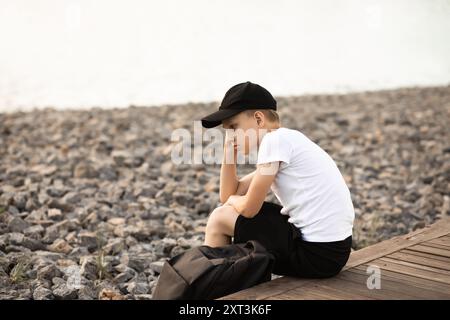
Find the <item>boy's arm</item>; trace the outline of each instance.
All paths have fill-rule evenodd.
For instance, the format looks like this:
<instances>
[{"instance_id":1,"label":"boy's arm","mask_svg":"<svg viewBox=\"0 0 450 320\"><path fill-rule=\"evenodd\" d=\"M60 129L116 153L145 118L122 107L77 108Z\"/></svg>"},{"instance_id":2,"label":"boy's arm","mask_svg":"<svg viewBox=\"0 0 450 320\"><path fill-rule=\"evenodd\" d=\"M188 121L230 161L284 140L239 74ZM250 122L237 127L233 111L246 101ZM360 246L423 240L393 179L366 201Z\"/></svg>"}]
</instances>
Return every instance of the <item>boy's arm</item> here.
<instances>
[{"instance_id":1,"label":"boy's arm","mask_svg":"<svg viewBox=\"0 0 450 320\"><path fill-rule=\"evenodd\" d=\"M234 195L245 195L249 188L251 182L254 176L255 176L256 170L239 179L236 175L237 184L236 188L234 183L235 183L234 179L230 179L235 175L235 171L231 168L222 168L221 172L220 195L220 202L225 203L228 199L229 196ZM230 170L232 172L226 172ZM233 188L235 191L233 192Z\"/></svg>"},{"instance_id":2,"label":"boy's arm","mask_svg":"<svg viewBox=\"0 0 450 320\"><path fill-rule=\"evenodd\" d=\"M230 196L224 205L230 205L234 207L238 213L247 218L253 218L260 210L271 185L274 180L279 167L279 162L271 162L273 163L262 164L258 165L247 191L245 195L234 195Z\"/></svg>"},{"instance_id":3,"label":"boy's arm","mask_svg":"<svg viewBox=\"0 0 450 320\"><path fill-rule=\"evenodd\" d=\"M219 198L221 203L224 203L228 200L229 196L235 194L238 188L239 184L236 167L237 153L234 147L234 139L227 130L225 135L223 158L220 173L220 183Z\"/></svg>"},{"instance_id":4,"label":"boy's arm","mask_svg":"<svg viewBox=\"0 0 450 320\"><path fill-rule=\"evenodd\" d=\"M237 189L235 193L237 195L245 195L247 192L251 182L254 176L255 176L256 170L254 170L254 171L244 176L243 178L239 179L239 183Z\"/></svg>"},{"instance_id":5,"label":"boy's arm","mask_svg":"<svg viewBox=\"0 0 450 320\"><path fill-rule=\"evenodd\" d=\"M227 135L225 139L224 148L224 155L221 168L220 175L220 189L219 194L220 202L225 203L231 195L243 195L247 193L248 189L256 170L240 179L238 178L236 166L237 154L236 150L234 148L234 141L231 137ZM232 163L230 163L229 159L233 159Z\"/></svg>"}]
</instances>

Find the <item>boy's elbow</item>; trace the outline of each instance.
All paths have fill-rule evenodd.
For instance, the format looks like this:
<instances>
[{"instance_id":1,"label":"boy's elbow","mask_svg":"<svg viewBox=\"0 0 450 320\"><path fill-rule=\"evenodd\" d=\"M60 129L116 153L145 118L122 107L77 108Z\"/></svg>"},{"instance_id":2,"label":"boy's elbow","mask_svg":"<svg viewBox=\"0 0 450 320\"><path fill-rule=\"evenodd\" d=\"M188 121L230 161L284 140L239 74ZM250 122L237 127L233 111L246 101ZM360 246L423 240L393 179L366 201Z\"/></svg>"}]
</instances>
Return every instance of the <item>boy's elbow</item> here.
<instances>
[{"instance_id":1,"label":"boy's elbow","mask_svg":"<svg viewBox=\"0 0 450 320\"><path fill-rule=\"evenodd\" d=\"M260 205L256 205L254 204L248 205L248 201L247 203L243 209L242 210L241 215L242 215L247 218L252 218L258 214L262 206L262 202Z\"/></svg>"},{"instance_id":2,"label":"boy's elbow","mask_svg":"<svg viewBox=\"0 0 450 320\"><path fill-rule=\"evenodd\" d=\"M258 212L254 210L253 210L250 208L244 208L241 213L241 215L247 218L253 218Z\"/></svg>"}]
</instances>

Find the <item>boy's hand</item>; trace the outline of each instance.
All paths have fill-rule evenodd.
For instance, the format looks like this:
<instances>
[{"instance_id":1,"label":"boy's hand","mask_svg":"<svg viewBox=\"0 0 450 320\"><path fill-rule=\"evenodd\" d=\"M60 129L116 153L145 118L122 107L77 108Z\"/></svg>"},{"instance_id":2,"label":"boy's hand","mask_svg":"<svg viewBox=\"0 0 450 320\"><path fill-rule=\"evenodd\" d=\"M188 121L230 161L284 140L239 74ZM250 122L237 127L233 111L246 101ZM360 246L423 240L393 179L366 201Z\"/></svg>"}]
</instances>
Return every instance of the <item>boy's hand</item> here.
<instances>
[{"instance_id":1,"label":"boy's hand","mask_svg":"<svg viewBox=\"0 0 450 320\"><path fill-rule=\"evenodd\" d=\"M228 164L236 164L237 160L237 150L236 137L232 129L231 132L228 128L225 133L224 149L226 158L225 157L225 162Z\"/></svg>"}]
</instances>

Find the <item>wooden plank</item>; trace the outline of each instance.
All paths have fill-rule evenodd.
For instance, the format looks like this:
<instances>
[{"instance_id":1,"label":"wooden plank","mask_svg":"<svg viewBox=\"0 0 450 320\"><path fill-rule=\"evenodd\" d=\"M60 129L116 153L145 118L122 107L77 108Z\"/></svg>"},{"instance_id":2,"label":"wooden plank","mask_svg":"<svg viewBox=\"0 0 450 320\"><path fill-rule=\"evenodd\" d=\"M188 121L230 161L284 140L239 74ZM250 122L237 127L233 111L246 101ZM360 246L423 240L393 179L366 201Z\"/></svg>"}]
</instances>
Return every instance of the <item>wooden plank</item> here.
<instances>
[{"instance_id":1,"label":"wooden plank","mask_svg":"<svg viewBox=\"0 0 450 320\"><path fill-rule=\"evenodd\" d=\"M440 238L433 239L426 242L426 243L430 243L442 245L450 248L450 236L449 238L443 237L438 237Z\"/></svg>"},{"instance_id":2,"label":"wooden plank","mask_svg":"<svg viewBox=\"0 0 450 320\"><path fill-rule=\"evenodd\" d=\"M353 252L352 253L344 269L345 270L358 265L363 264L369 261L389 254L425 241L441 237L450 233L450 218L445 218L433 224L406 235L398 236L393 238Z\"/></svg>"},{"instance_id":3,"label":"wooden plank","mask_svg":"<svg viewBox=\"0 0 450 320\"><path fill-rule=\"evenodd\" d=\"M336 289L336 288L320 284L322 285L309 285L304 288L297 288L281 294L270 297L270 300L282 298L284 300L309 300L314 299L325 300L323 299L332 300L341 300L345 299L350 300L374 300L374 297L366 296L356 292L356 290L351 290L343 291L342 288Z\"/></svg>"},{"instance_id":4,"label":"wooden plank","mask_svg":"<svg viewBox=\"0 0 450 320\"><path fill-rule=\"evenodd\" d=\"M450 271L450 264L449 262L445 262L427 257L419 256L411 254L406 253L402 250L393 253L385 257L395 259L402 261L409 262L421 265L434 267L436 268L445 270ZM430 255L428 255L432 257L434 256Z\"/></svg>"},{"instance_id":5,"label":"wooden plank","mask_svg":"<svg viewBox=\"0 0 450 320\"><path fill-rule=\"evenodd\" d=\"M447 246L440 244L433 243L429 241L427 241L420 244L426 246L427 246L440 249L445 250L446 250L450 251L450 247L448 246Z\"/></svg>"},{"instance_id":6,"label":"wooden plank","mask_svg":"<svg viewBox=\"0 0 450 320\"><path fill-rule=\"evenodd\" d=\"M339 299L345 299L345 295L346 293L354 295L354 299L422 299L424 291L407 285L402 286L397 283L389 282L388 280L384 281L380 289L369 289L366 283L368 276L345 271L336 277L327 279L321 279L302 288L293 289L282 294L286 297L290 297L290 299L307 299L310 292L315 294L332 295L330 298Z\"/></svg>"},{"instance_id":7,"label":"wooden plank","mask_svg":"<svg viewBox=\"0 0 450 320\"><path fill-rule=\"evenodd\" d=\"M362 275L351 271L352 269L345 271L336 278L339 279L343 279L356 282L356 283L360 284L361 288L366 291L366 295L373 297L375 292L381 292L383 299L389 298L390 297L396 299L415 299L413 298L420 299L424 297L424 290L410 285L406 283L402 283L390 280L389 278L382 279L381 289L368 289L367 284L368 274Z\"/></svg>"},{"instance_id":8,"label":"wooden plank","mask_svg":"<svg viewBox=\"0 0 450 320\"><path fill-rule=\"evenodd\" d=\"M388 270L382 269L381 273L382 279L386 278L392 281L403 283L425 289L437 293L443 299L450 299L450 285L432 280L421 278ZM347 270L349 272L357 273L362 274L367 276L367 268L370 265L363 265Z\"/></svg>"},{"instance_id":9,"label":"wooden plank","mask_svg":"<svg viewBox=\"0 0 450 320\"><path fill-rule=\"evenodd\" d=\"M397 264L415 268L434 272L445 275L448 275L450 280L450 271L443 269L437 268L430 266L415 263L407 261L404 261L387 257L383 257L383 258L378 259L382 261L395 263Z\"/></svg>"},{"instance_id":10,"label":"wooden plank","mask_svg":"<svg viewBox=\"0 0 450 320\"><path fill-rule=\"evenodd\" d=\"M305 285L314 280L315 279L304 279L285 276L278 278L241 291L220 298L217 300L257 300L264 299L270 296L284 292L289 290L293 288L301 287Z\"/></svg>"},{"instance_id":11,"label":"wooden plank","mask_svg":"<svg viewBox=\"0 0 450 320\"><path fill-rule=\"evenodd\" d=\"M369 265L375 265L383 269L389 270L418 277L436 281L448 284L450 284L450 276L432 271L420 269L415 267L408 266L393 262L389 261L384 261L381 259L376 259L378 260L371 261Z\"/></svg>"},{"instance_id":12,"label":"wooden plank","mask_svg":"<svg viewBox=\"0 0 450 320\"><path fill-rule=\"evenodd\" d=\"M428 299L450 299L450 291L438 290L434 290L434 287L426 287L422 285L424 284L419 285L413 282L409 282L388 275L383 271L381 275L381 291L383 291L387 289L398 294L395 295L396 298L403 297L409 299L409 298ZM358 275L362 277L359 281L362 281L364 285L368 278L369 274L354 269L348 269L345 274L351 277L350 279L356 279L355 275ZM376 290L380 290L380 289L368 290L368 295Z\"/></svg>"},{"instance_id":13,"label":"wooden plank","mask_svg":"<svg viewBox=\"0 0 450 320\"><path fill-rule=\"evenodd\" d=\"M424 257L435 260L444 262L450 264L450 258L436 255L431 254L418 251L413 251L408 249L404 249L398 252L401 252L406 253L412 255Z\"/></svg>"},{"instance_id":14,"label":"wooden plank","mask_svg":"<svg viewBox=\"0 0 450 320\"><path fill-rule=\"evenodd\" d=\"M415 245L408 248L409 250L416 251L433 254L434 255L446 257L450 258L450 250L445 250L437 248L427 246L423 245Z\"/></svg>"},{"instance_id":15,"label":"wooden plank","mask_svg":"<svg viewBox=\"0 0 450 320\"><path fill-rule=\"evenodd\" d=\"M309 292L307 296L305 298L301 298L304 300L336 300L336 298L330 297L325 296L321 294L317 294L313 292ZM280 294L270 297L270 300L300 300L300 299L296 298L293 299L291 295L290 294L280 293Z\"/></svg>"}]
</instances>

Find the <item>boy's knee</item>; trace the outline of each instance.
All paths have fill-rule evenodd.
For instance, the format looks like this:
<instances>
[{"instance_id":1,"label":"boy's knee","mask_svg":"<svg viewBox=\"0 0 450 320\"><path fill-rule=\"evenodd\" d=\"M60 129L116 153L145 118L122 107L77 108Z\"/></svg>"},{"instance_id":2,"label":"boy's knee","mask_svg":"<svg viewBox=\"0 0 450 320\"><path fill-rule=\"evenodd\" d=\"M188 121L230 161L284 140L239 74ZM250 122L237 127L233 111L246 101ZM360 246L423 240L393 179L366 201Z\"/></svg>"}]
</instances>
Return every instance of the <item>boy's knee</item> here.
<instances>
[{"instance_id":1,"label":"boy's knee","mask_svg":"<svg viewBox=\"0 0 450 320\"><path fill-rule=\"evenodd\" d=\"M233 218L233 214L238 215L233 207L227 205L225 206L220 206L214 209L209 216L206 227L206 232L217 233L221 233L225 232L230 233L230 227L228 224L232 223Z\"/></svg>"}]
</instances>

